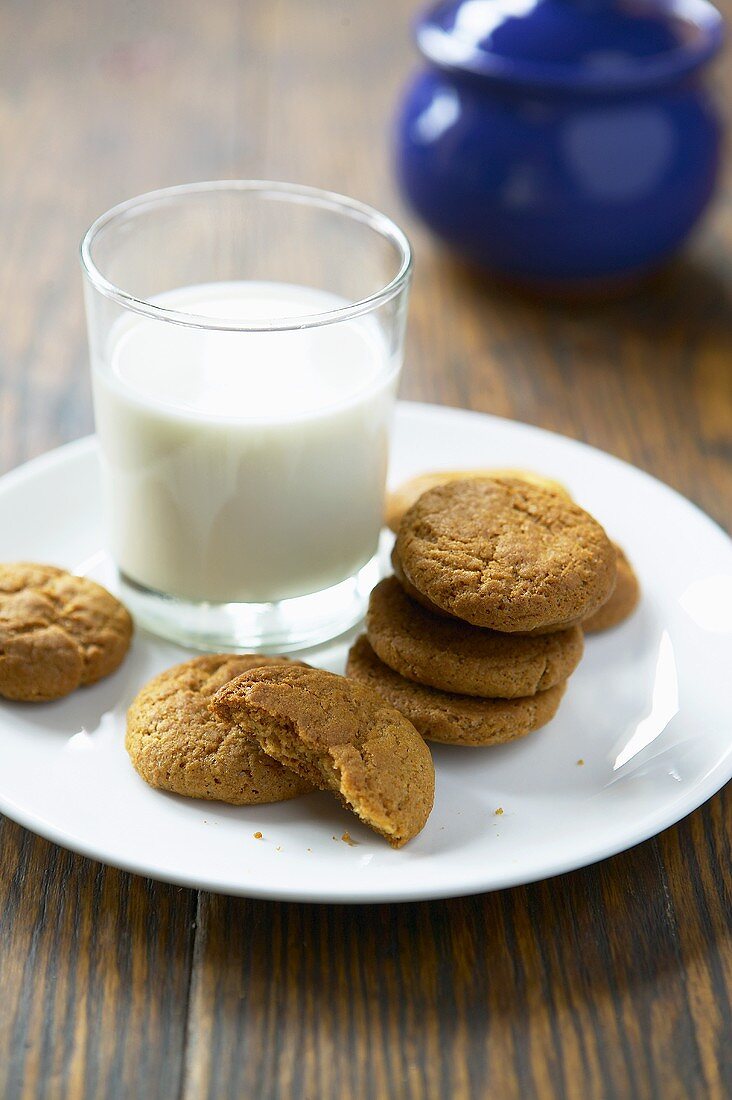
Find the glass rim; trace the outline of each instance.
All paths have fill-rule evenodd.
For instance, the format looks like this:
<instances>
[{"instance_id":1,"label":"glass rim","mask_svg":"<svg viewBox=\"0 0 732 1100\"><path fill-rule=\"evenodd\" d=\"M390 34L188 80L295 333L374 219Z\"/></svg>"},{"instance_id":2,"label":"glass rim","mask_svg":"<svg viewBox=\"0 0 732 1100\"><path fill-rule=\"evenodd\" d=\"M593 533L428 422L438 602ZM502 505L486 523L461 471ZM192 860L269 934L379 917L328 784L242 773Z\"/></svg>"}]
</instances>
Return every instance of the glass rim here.
<instances>
[{"instance_id":1,"label":"glass rim","mask_svg":"<svg viewBox=\"0 0 732 1100\"><path fill-rule=\"evenodd\" d=\"M409 283L414 256L406 235L393 220L370 205L336 192L310 186L277 181L231 179L184 184L153 190L116 204L93 221L81 240L80 257L83 271L91 286L104 296L128 310L157 320L192 328L242 332L289 331L314 328L341 322L370 312L391 300ZM395 276L377 291L352 303L325 312L267 319L245 319L210 317L164 307L125 291L104 276L91 256L96 237L110 224L134 211L157 205L168 199L226 190L269 194L303 205L309 205L338 212L368 226L396 247L401 262Z\"/></svg>"}]
</instances>

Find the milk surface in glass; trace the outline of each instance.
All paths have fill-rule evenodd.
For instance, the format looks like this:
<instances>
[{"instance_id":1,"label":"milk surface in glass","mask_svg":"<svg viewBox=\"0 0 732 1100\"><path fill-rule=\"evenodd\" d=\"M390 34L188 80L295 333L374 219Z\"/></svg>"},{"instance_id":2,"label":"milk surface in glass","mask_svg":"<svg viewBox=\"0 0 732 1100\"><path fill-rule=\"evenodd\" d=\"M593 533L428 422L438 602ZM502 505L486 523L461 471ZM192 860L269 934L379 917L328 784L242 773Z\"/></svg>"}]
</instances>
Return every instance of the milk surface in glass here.
<instances>
[{"instance_id":1,"label":"milk surface in glass","mask_svg":"<svg viewBox=\"0 0 732 1100\"><path fill-rule=\"evenodd\" d=\"M93 363L95 414L102 447L113 555L124 574L137 584L190 601L266 603L321 591L355 574L375 553L381 522L390 419L399 363L390 353L377 319L371 315L298 330L249 332L191 328L131 313L113 327L106 350ZM259 282L231 282L185 287L151 299L158 306L187 314L254 321L325 313L348 304L329 293L301 286Z\"/></svg>"}]
</instances>

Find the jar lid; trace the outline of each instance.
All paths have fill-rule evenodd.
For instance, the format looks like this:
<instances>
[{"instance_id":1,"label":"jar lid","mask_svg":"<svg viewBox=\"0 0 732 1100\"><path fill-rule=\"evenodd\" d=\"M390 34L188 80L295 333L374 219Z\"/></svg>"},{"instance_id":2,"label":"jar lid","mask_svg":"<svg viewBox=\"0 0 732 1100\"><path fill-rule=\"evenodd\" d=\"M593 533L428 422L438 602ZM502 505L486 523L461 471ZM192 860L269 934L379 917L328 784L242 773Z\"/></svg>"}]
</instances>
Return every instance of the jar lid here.
<instances>
[{"instance_id":1,"label":"jar lid","mask_svg":"<svg viewBox=\"0 0 732 1100\"><path fill-rule=\"evenodd\" d=\"M572 92L608 93L630 91L677 80L710 59L722 45L722 16L708 0L442 0L416 22L417 45L428 60L439 67L470 76Z\"/></svg>"}]
</instances>

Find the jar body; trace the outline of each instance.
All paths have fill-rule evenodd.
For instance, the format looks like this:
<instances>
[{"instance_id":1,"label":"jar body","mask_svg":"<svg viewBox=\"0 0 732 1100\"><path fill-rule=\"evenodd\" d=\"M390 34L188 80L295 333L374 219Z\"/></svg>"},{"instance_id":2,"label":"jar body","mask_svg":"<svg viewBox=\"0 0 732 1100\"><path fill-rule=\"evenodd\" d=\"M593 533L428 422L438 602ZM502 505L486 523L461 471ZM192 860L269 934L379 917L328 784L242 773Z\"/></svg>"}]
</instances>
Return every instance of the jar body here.
<instances>
[{"instance_id":1,"label":"jar body","mask_svg":"<svg viewBox=\"0 0 732 1100\"><path fill-rule=\"evenodd\" d=\"M720 122L712 101L699 79L621 96L550 95L488 82L469 81L432 67L416 77L406 93L397 124L397 173L403 192L411 206L438 235L461 253L496 273L517 281L546 285L618 282L654 268L678 248L705 210L713 192L720 158Z\"/></svg>"}]
</instances>

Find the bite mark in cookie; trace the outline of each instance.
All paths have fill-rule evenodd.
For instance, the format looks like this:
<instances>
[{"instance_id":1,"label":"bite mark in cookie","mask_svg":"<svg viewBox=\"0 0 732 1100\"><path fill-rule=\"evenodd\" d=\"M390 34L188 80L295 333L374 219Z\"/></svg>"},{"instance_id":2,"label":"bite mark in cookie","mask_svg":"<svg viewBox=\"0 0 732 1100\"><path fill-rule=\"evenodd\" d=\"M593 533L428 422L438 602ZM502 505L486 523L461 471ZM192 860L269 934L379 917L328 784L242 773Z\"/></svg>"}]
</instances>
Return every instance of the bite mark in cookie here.
<instances>
[{"instance_id":1,"label":"bite mark in cookie","mask_svg":"<svg viewBox=\"0 0 732 1100\"><path fill-rule=\"evenodd\" d=\"M434 769L428 748L411 723L377 693L346 678L316 668L258 668L239 677L222 688L211 701L214 713L256 741L263 751L317 787L332 792L367 825L385 837L393 847L400 847L422 830L434 800Z\"/></svg>"}]
</instances>

